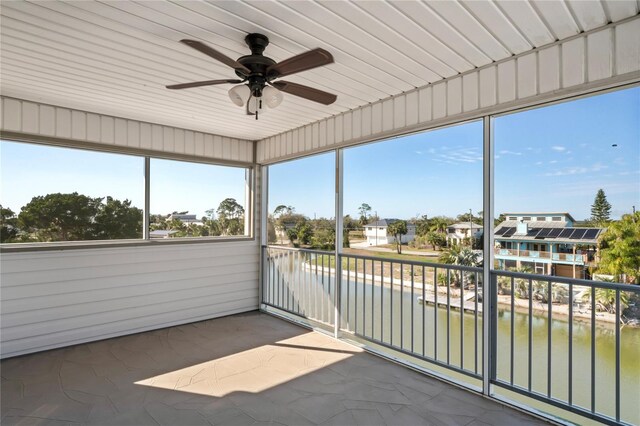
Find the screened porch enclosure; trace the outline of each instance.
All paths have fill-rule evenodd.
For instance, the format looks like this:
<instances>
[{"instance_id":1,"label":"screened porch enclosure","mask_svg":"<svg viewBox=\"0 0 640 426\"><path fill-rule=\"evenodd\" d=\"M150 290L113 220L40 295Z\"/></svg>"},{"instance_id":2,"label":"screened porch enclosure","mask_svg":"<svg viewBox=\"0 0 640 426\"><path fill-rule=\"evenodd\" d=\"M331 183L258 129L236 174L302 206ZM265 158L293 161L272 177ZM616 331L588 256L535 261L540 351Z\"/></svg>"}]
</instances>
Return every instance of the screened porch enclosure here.
<instances>
[{"instance_id":1,"label":"screened porch enclosure","mask_svg":"<svg viewBox=\"0 0 640 426\"><path fill-rule=\"evenodd\" d=\"M634 0L568 2L432 1L113 2L17 1L2 4L0 92L0 351L2 424L395 424L640 424L637 397L640 393L640 272L636 266L640 197L640 4ZM243 38L256 32L269 37L265 53L275 64L317 47L331 54L332 63L285 78L338 96L328 106L282 90L281 104L253 113L233 100L237 83L167 91L168 85L238 76L235 68L180 41L200 42L234 60L249 52Z\"/></svg>"}]
</instances>

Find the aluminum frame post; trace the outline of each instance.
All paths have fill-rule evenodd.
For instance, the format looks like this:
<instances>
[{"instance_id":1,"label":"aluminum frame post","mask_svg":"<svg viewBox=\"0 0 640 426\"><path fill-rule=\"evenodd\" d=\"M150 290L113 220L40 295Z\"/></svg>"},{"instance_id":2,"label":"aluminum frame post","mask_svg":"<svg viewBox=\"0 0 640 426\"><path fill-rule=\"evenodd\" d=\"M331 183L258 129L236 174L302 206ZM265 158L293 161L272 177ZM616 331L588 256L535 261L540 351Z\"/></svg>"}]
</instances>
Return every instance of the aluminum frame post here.
<instances>
[{"instance_id":1,"label":"aluminum frame post","mask_svg":"<svg viewBox=\"0 0 640 426\"><path fill-rule=\"evenodd\" d=\"M335 274L334 309L335 313L334 324L334 338L338 339L341 319L341 297L342 269L343 224L343 150L337 148L335 159L335 236Z\"/></svg>"},{"instance_id":2,"label":"aluminum frame post","mask_svg":"<svg viewBox=\"0 0 640 426\"><path fill-rule=\"evenodd\" d=\"M143 240L150 240L150 157L146 156L144 158L144 199L143 222Z\"/></svg>"},{"instance_id":3,"label":"aluminum frame post","mask_svg":"<svg viewBox=\"0 0 640 426\"><path fill-rule=\"evenodd\" d=\"M263 293L268 274L266 258L267 254L268 238L268 188L268 166L257 166L255 170L254 185L260 187L260 200L259 207L254 203L259 210L260 224L259 247L260 247L259 292L259 309L263 310ZM257 196L258 191L255 191Z\"/></svg>"},{"instance_id":4,"label":"aluminum frame post","mask_svg":"<svg viewBox=\"0 0 640 426\"><path fill-rule=\"evenodd\" d=\"M493 226L494 210L494 199L493 195L494 183L494 173L493 156L494 152L493 129L493 117L486 115L483 119L483 235L483 296L482 303L483 311L482 315L483 323L483 356L482 360L483 394L490 395L490 387L492 371L491 366L491 359L497 355L492 351L494 339L492 323L493 309L493 294L495 290L491 277L491 270L493 266L494 258L493 248L494 244Z\"/></svg>"}]
</instances>

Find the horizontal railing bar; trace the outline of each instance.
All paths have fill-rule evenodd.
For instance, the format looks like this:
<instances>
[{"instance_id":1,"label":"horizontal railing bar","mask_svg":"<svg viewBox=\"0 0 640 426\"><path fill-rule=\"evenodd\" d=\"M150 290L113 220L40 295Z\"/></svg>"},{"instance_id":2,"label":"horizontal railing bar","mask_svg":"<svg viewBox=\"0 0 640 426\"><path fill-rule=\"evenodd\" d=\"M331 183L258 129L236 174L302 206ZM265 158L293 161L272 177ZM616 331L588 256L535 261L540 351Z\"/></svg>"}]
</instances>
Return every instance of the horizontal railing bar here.
<instances>
[{"instance_id":1,"label":"horizontal railing bar","mask_svg":"<svg viewBox=\"0 0 640 426\"><path fill-rule=\"evenodd\" d=\"M470 377L476 379L481 380L482 376L473 372L474 371L460 369L454 366L434 359L430 357L423 357L418 354L400 348L400 347L376 340L360 334L346 330L341 330L343 333L357 337L373 344L387 348L394 351L399 352L412 357L438 366Z\"/></svg>"},{"instance_id":2,"label":"horizontal railing bar","mask_svg":"<svg viewBox=\"0 0 640 426\"><path fill-rule=\"evenodd\" d=\"M328 251L311 249L297 248L293 247L277 246L262 246L265 248L269 250L278 250L294 252L302 252L318 254L327 255L335 255L335 251Z\"/></svg>"},{"instance_id":3,"label":"horizontal railing bar","mask_svg":"<svg viewBox=\"0 0 640 426\"><path fill-rule=\"evenodd\" d=\"M375 256L371 256L351 254L343 253L341 257L348 258L358 259L365 260L369 260L384 261L403 264L408 265L444 268L470 272L481 272L483 268L477 267L473 267L458 265L448 264L444 264L429 262L416 261L399 259L395 258L387 258Z\"/></svg>"},{"instance_id":4,"label":"horizontal railing bar","mask_svg":"<svg viewBox=\"0 0 640 426\"><path fill-rule=\"evenodd\" d=\"M491 382L494 386L497 386L518 394L546 403L554 406L580 415L589 418L593 419L608 425L616 426L629 424L622 422L617 422L612 418L592 412L575 405L570 405L560 400L553 398L549 398L545 395L537 392L533 392L515 385L511 385L507 382L502 381L498 379L492 379Z\"/></svg>"},{"instance_id":5,"label":"horizontal railing bar","mask_svg":"<svg viewBox=\"0 0 640 426\"><path fill-rule=\"evenodd\" d=\"M498 270L491 270L491 273L500 276L504 276L537 281L541 281L565 284L571 284L581 286L614 289L619 289L625 291L640 292L640 285L596 281L583 279L577 279L564 277L517 272Z\"/></svg>"},{"instance_id":6,"label":"horizontal railing bar","mask_svg":"<svg viewBox=\"0 0 640 426\"><path fill-rule=\"evenodd\" d=\"M299 314L294 311L288 309L271 303L265 302L264 301L263 305L276 309L280 310L289 314L294 315L303 319L316 322L316 323L328 326L332 326L332 324L323 321L319 319Z\"/></svg>"}]
</instances>

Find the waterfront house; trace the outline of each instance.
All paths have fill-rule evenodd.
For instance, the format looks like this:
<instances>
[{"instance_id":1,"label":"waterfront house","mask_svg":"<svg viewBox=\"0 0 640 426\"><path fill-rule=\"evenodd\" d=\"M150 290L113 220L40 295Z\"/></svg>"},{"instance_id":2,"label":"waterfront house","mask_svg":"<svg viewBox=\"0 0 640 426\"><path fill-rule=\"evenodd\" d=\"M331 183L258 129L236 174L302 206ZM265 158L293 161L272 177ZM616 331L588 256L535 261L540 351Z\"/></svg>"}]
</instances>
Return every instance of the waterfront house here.
<instances>
[{"instance_id":1,"label":"waterfront house","mask_svg":"<svg viewBox=\"0 0 640 426\"><path fill-rule=\"evenodd\" d=\"M576 278L588 278L588 267L593 265L597 258L597 238L604 229L598 228L574 227L575 219L568 213L564 212L524 213L504 213L506 220L500 223L494 231L496 245L494 254L499 269L515 269L526 268L535 273Z\"/></svg>"},{"instance_id":2,"label":"waterfront house","mask_svg":"<svg viewBox=\"0 0 640 426\"><path fill-rule=\"evenodd\" d=\"M393 235L388 233L388 226L400 219L381 219L364 226L368 246L375 246L388 244L392 244L396 242L396 237ZM416 228L415 224L407 222L407 234L401 236L401 243L406 244L414 240L415 236Z\"/></svg>"}]
</instances>

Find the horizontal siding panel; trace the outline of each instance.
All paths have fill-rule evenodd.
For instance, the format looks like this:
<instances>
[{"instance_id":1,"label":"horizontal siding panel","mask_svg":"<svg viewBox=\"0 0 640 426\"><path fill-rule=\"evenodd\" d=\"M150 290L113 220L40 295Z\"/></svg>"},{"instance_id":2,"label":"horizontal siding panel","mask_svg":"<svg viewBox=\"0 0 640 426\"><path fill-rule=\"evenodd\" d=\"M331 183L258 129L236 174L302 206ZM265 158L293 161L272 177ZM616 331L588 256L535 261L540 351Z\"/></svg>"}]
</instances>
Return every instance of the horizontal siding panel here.
<instances>
[{"instance_id":1,"label":"horizontal siding panel","mask_svg":"<svg viewBox=\"0 0 640 426\"><path fill-rule=\"evenodd\" d=\"M18 326L2 328L3 339L10 340L19 339L25 336L37 336L61 332L78 328L99 326L120 321L126 318L139 318L164 312L184 310L228 302L234 302L248 297L253 298L257 291L257 287L252 290L243 289L227 293L217 294L200 295L178 300L167 300L154 304L138 304L122 310L117 309L91 313L77 317L64 318ZM146 299L141 299L146 303Z\"/></svg>"},{"instance_id":2,"label":"horizontal siding panel","mask_svg":"<svg viewBox=\"0 0 640 426\"><path fill-rule=\"evenodd\" d=\"M6 97L2 97L2 117L1 130L46 136L85 142L89 148L92 143L113 144L134 148L141 148L147 150L231 160L247 163L253 163L253 142L225 137L217 136L222 149L214 152L205 148L203 141L209 134L139 121L98 114ZM150 136L149 128L154 128Z\"/></svg>"},{"instance_id":3,"label":"horizontal siding panel","mask_svg":"<svg viewBox=\"0 0 640 426\"><path fill-rule=\"evenodd\" d=\"M146 246L43 252L6 253L2 257L2 301L0 306L2 330L2 356L8 356L85 341L131 333L145 329L153 329L257 308L259 265L259 245L255 240L238 242L150 247Z\"/></svg>"},{"instance_id":4,"label":"horizontal siding panel","mask_svg":"<svg viewBox=\"0 0 640 426\"><path fill-rule=\"evenodd\" d=\"M96 314L111 313L128 309L134 310L142 307L181 301L201 297L225 295L229 293L251 291L255 290L255 280L257 276L257 267L255 271L242 274L237 274L232 277L224 276L223 281L208 277L192 280L188 285L176 288L175 284L171 289L162 291L155 288L151 289L147 287L128 287L117 292L117 297L112 292L111 297L103 292L94 292L81 300L74 299L71 305L67 299L67 304L57 305L49 305L42 307L35 307L31 310L2 314L2 331L34 324L39 324L47 327L52 322L61 322L66 319L68 324L74 325L72 319L80 317L92 316ZM32 315L37 308L38 316Z\"/></svg>"},{"instance_id":5,"label":"horizontal siding panel","mask_svg":"<svg viewBox=\"0 0 640 426\"><path fill-rule=\"evenodd\" d=\"M620 25L615 28L615 52L616 74L619 75L640 70L640 19L635 19Z\"/></svg>"},{"instance_id":6,"label":"horizontal siding panel","mask_svg":"<svg viewBox=\"0 0 640 426\"><path fill-rule=\"evenodd\" d=\"M232 302L225 302L186 310L163 312L143 317L131 318L97 326L74 329L63 332L37 336L26 336L22 338L5 342L2 347L2 356L5 357L18 355L76 344L162 328L254 310L258 304L257 295Z\"/></svg>"}]
</instances>

